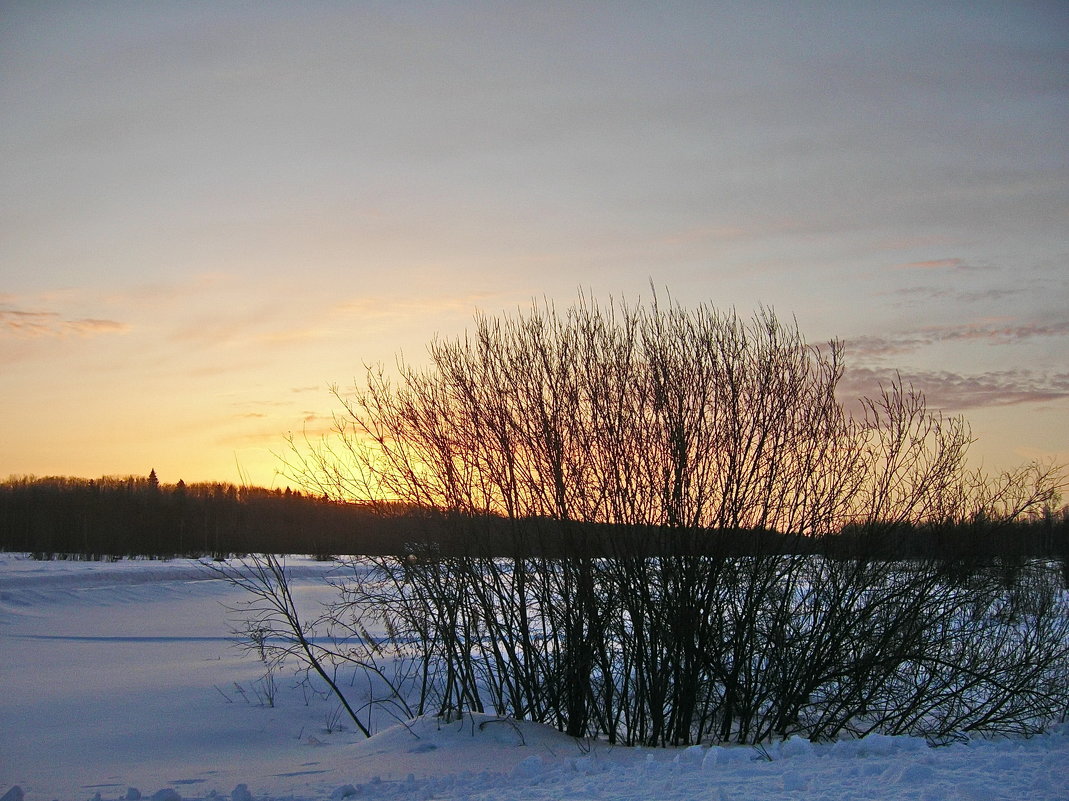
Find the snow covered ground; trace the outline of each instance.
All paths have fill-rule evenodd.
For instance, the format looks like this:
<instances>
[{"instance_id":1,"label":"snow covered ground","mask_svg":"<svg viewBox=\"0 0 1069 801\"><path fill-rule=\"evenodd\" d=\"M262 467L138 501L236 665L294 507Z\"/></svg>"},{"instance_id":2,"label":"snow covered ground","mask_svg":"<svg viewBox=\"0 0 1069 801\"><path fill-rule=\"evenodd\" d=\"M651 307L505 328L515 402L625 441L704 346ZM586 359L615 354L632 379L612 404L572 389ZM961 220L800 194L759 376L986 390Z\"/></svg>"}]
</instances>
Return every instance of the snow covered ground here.
<instances>
[{"instance_id":1,"label":"snow covered ground","mask_svg":"<svg viewBox=\"0 0 1069 801\"><path fill-rule=\"evenodd\" d=\"M820 746L794 739L759 752L753 748L629 749L579 743L543 726L471 716L448 723L430 718L386 727L367 740L345 725L334 702L304 694L286 674L277 676L273 707L267 704L262 665L241 655L230 640L227 607L241 600L241 594L193 562L44 563L0 553L0 794L8 801L78 801L143 797L246 801L268 799L408 798L413 799L790 799L1069 799L1069 727L1029 740L980 741L935 749L913 739L880 737ZM309 605L327 593L321 578L329 565L291 559L294 586Z\"/></svg>"}]
</instances>

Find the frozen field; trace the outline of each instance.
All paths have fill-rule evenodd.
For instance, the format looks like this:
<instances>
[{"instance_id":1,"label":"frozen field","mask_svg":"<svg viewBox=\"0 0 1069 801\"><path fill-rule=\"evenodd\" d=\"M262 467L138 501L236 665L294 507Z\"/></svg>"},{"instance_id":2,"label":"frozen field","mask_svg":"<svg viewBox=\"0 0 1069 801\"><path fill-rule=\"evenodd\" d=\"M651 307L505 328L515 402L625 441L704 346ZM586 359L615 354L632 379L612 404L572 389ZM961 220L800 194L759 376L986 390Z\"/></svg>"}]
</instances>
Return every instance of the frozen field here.
<instances>
[{"instance_id":1,"label":"frozen field","mask_svg":"<svg viewBox=\"0 0 1069 801\"><path fill-rule=\"evenodd\" d=\"M278 675L274 707L266 705L261 664L241 656L231 642L227 608L242 599L240 594L193 562L44 563L0 553L0 793L33 801L108 799L176 793L184 799L335 799L346 798L481 799L936 799L1069 799L1069 727L1026 741L980 741L932 750L919 740L878 737L817 747L795 739L760 752L750 748L626 749L584 745L538 725L471 717L447 724L434 720L387 726L369 741L343 724L334 702L302 694L287 674ZM329 566L310 561L290 560L294 585L310 605L325 591L321 578Z\"/></svg>"}]
</instances>

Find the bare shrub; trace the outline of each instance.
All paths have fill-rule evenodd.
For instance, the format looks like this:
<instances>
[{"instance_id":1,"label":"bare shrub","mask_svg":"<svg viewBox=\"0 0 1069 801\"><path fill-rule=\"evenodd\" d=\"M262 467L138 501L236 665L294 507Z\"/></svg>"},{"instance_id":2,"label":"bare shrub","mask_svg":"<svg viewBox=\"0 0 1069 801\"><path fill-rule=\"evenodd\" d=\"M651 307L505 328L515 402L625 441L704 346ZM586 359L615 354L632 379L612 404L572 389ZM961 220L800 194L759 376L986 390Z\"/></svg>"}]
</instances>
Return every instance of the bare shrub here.
<instances>
[{"instance_id":1,"label":"bare shrub","mask_svg":"<svg viewBox=\"0 0 1069 801\"><path fill-rule=\"evenodd\" d=\"M971 732L1030 733L1064 710L1067 703L1067 611L1055 568L1046 563L1023 563L1010 583L933 545L947 526L987 529L1053 504L1062 478L1058 469L1033 466L993 479L967 466L971 434L963 420L932 414L914 389L895 382L851 416L835 394L843 369L841 343L814 347L767 309L747 320L703 306L599 304L583 297L564 313L547 304L514 318L477 318L474 332L459 341L432 341L429 368L400 365L397 379L378 367L352 396L334 389L342 407L335 437L292 445L286 464L289 475L317 493L381 504L382 511L424 509L441 526L448 549L358 561L327 616L335 639L328 656L383 669L384 660L395 660L394 703L411 696L408 712L483 710L551 723L565 732L632 744L683 744L707 740L753 742L794 734L826 739L874 732L918 734L937 742ZM278 656L295 656L314 668L325 652L296 635ZM272 611L256 625L295 626L287 612ZM908 532L916 552L903 557L901 543Z\"/></svg>"}]
</instances>

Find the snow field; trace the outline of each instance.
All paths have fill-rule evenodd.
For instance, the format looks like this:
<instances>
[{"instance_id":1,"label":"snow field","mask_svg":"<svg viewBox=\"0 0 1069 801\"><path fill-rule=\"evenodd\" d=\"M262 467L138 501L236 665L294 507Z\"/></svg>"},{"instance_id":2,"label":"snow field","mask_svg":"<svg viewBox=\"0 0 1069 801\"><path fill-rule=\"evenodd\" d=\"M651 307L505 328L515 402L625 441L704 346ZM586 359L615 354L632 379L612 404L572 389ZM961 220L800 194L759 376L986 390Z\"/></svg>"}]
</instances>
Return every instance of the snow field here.
<instances>
[{"instance_id":1,"label":"snow field","mask_svg":"<svg viewBox=\"0 0 1069 801\"><path fill-rule=\"evenodd\" d=\"M331 700L307 696L284 674L277 675L275 707L263 703L262 664L241 655L230 639L227 608L242 598L194 562L38 563L9 553L0 558L0 801L191 800L245 801L364 798L449 799L730 799L896 799L980 801L984 799L1069 799L1069 727L1029 740L980 740L933 749L917 739L878 736L820 746L796 738L764 748L630 749L580 743L540 724L469 715L449 722L427 717L400 725L380 717L375 737L366 740L344 724ZM295 588L310 609L329 593L322 580L330 565L290 559Z\"/></svg>"}]
</instances>

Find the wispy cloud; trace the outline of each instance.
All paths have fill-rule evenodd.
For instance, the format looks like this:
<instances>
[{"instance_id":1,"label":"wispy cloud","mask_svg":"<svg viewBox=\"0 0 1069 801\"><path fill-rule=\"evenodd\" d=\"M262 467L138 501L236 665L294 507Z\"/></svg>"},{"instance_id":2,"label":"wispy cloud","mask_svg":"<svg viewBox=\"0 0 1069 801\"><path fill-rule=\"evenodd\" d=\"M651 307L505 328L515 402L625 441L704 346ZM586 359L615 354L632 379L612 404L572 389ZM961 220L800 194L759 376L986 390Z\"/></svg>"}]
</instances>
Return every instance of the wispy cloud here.
<instances>
[{"instance_id":1,"label":"wispy cloud","mask_svg":"<svg viewBox=\"0 0 1069 801\"><path fill-rule=\"evenodd\" d=\"M279 346L298 345L303 343L317 341L329 335L325 329L310 327L295 327L288 329L279 329L261 334L254 339L257 343L270 346Z\"/></svg>"},{"instance_id":2,"label":"wispy cloud","mask_svg":"<svg viewBox=\"0 0 1069 801\"><path fill-rule=\"evenodd\" d=\"M873 243L873 247L878 250L906 250L924 248L949 248L954 246L952 239L945 235L927 234L920 235L898 236L883 239Z\"/></svg>"},{"instance_id":3,"label":"wispy cloud","mask_svg":"<svg viewBox=\"0 0 1069 801\"><path fill-rule=\"evenodd\" d=\"M929 408L956 411L974 408L1054 401L1069 398L1069 373L1040 373L1022 370L998 371L969 375L945 371L915 371L901 374L887 369L855 368L847 371L840 386L839 395L844 399L873 395L881 384L885 386L900 380L925 394Z\"/></svg>"},{"instance_id":4,"label":"wispy cloud","mask_svg":"<svg viewBox=\"0 0 1069 801\"><path fill-rule=\"evenodd\" d=\"M666 245L689 245L701 243L715 242L736 241L747 238L752 235L751 231L741 226L732 226L728 225L716 226L696 226L671 232L660 239Z\"/></svg>"},{"instance_id":5,"label":"wispy cloud","mask_svg":"<svg viewBox=\"0 0 1069 801\"><path fill-rule=\"evenodd\" d=\"M171 341L196 348L245 347L261 349L265 346L275 347L301 343L317 339L323 336L322 332L311 326L297 314L286 311L280 301L250 302L242 308L219 303L213 308L185 321L171 330L169 334Z\"/></svg>"},{"instance_id":6,"label":"wispy cloud","mask_svg":"<svg viewBox=\"0 0 1069 801\"><path fill-rule=\"evenodd\" d=\"M470 314L476 307L495 296L490 293L473 293L468 295L454 296L387 298L370 296L357 298L338 304L335 308L336 313L343 315L357 315L363 318L376 319L406 319L437 315L445 312Z\"/></svg>"},{"instance_id":7,"label":"wispy cloud","mask_svg":"<svg viewBox=\"0 0 1069 801\"><path fill-rule=\"evenodd\" d=\"M1024 291L1021 287L1009 288L963 289L953 288L939 288L927 286L916 286L897 289L891 292L880 294L898 298L901 304L912 304L920 300L951 300L958 303L971 303L995 301L1022 294Z\"/></svg>"},{"instance_id":8,"label":"wispy cloud","mask_svg":"<svg viewBox=\"0 0 1069 801\"><path fill-rule=\"evenodd\" d=\"M668 245L688 245L700 243L735 242L748 239L752 240L798 232L804 228L804 223L798 219L787 217L768 219L752 219L745 223L695 225L671 231L660 238L660 243Z\"/></svg>"},{"instance_id":9,"label":"wispy cloud","mask_svg":"<svg viewBox=\"0 0 1069 801\"><path fill-rule=\"evenodd\" d=\"M918 270L929 270L960 269L968 266L962 258L944 258L939 259L913 262L895 265L895 269Z\"/></svg>"},{"instance_id":10,"label":"wispy cloud","mask_svg":"<svg viewBox=\"0 0 1069 801\"><path fill-rule=\"evenodd\" d=\"M242 409L267 409L290 408L290 402L283 400L256 399L254 400L244 400L231 402L231 406Z\"/></svg>"},{"instance_id":11,"label":"wispy cloud","mask_svg":"<svg viewBox=\"0 0 1069 801\"><path fill-rule=\"evenodd\" d=\"M916 271L933 273L938 272L956 272L989 270L993 268L989 265L972 262L960 257L949 257L895 264L892 269L897 270Z\"/></svg>"},{"instance_id":12,"label":"wispy cloud","mask_svg":"<svg viewBox=\"0 0 1069 801\"><path fill-rule=\"evenodd\" d=\"M128 324L106 319L83 318L69 321L65 321L66 327L73 332L84 335L89 335L113 333L124 333L131 329Z\"/></svg>"},{"instance_id":13,"label":"wispy cloud","mask_svg":"<svg viewBox=\"0 0 1069 801\"><path fill-rule=\"evenodd\" d=\"M961 341L984 341L994 344L1011 344L1042 337L1069 336L1069 320L1057 320L1049 322L1035 322L1019 324L979 323L950 326L931 326L884 336L864 336L852 338L847 341L848 354L864 357L878 357L900 354L941 343Z\"/></svg>"},{"instance_id":14,"label":"wispy cloud","mask_svg":"<svg viewBox=\"0 0 1069 801\"><path fill-rule=\"evenodd\" d=\"M9 308L0 310L0 333L21 338L38 338L75 336L88 337L105 334L125 333L131 329L128 324L112 320L95 318L68 318L58 312L50 311L33 311Z\"/></svg>"}]
</instances>

